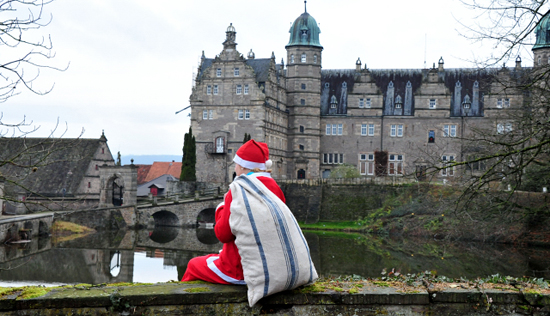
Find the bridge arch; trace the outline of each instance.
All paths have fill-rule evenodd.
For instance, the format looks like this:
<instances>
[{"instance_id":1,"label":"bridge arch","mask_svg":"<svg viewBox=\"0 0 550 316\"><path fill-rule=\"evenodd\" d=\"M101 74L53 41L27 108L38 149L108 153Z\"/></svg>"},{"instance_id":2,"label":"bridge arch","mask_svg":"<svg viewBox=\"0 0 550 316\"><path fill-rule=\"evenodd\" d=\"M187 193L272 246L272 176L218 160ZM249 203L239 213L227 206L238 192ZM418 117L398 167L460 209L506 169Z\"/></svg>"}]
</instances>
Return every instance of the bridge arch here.
<instances>
[{"instance_id":1,"label":"bridge arch","mask_svg":"<svg viewBox=\"0 0 550 316\"><path fill-rule=\"evenodd\" d=\"M179 220L177 216L177 215L172 212L166 210L162 210L157 212L156 212L151 216L153 216L155 228L157 226L180 226Z\"/></svg>"},{"instance_id":2,"label":"bridge arch","mask_svg":"<svg viewBox=\"0 0 550 316\"><path fill-rule=\"evenodd\" d=\"M216 209L214 208L207 208L200 211L197 216L197 223L215 223L215 213Z\"/></svg>"}]
</instances>

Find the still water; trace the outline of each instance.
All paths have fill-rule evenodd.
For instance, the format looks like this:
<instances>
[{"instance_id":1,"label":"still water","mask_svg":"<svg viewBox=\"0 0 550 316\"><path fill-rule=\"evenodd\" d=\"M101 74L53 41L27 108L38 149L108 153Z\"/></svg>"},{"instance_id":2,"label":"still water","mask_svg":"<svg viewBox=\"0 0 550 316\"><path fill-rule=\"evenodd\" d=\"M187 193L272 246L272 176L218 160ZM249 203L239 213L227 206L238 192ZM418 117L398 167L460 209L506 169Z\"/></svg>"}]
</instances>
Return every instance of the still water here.
<instances>
[{"instance_id":1,"label":"still water","mask_svg":"<svg viewBox=\"0 0 550 316\"><path fill-rule=\"evenodd\" d=\"M222 248L211 229L194 229L188 228L158 227L152 230L101 232L80 237L45 238L35 239L30 243L14 245L3 245L0 249L0 286L15 286L36 284L51 285L86 283L93 284L123 282L137 282L154 283L181 279L189 260L196 256L217 252ZM304 234L308 242L316 269L323 276L354 275L365 277L379 277L383 269L394 269L403 273L415 273L429 270L453 278L463 277L473 279L498 273L502 275L550 278L550 248L520 247L475 243L465 243L419 239L382 237L370 235L305 231Z\"/></svg>"}]
</instances>

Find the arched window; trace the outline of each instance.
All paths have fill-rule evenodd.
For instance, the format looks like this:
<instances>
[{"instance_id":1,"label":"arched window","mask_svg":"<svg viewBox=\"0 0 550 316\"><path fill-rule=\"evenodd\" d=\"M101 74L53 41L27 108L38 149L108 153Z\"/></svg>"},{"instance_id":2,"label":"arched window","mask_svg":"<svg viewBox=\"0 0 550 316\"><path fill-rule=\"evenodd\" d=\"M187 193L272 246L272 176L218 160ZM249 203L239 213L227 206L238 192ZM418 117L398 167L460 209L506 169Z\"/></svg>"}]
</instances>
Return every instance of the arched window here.
<instances>
[{"instance_id":1,"label":"arched window","mask_svg":"<svg viewBox=\"0 0 550 316\"><path fill-rule=\"evenodd\" d=\"M225 145L224 141L224 137L217 137L216 140L216 153L224 153L225 151L224 145Z\"/></svg>"},{"instance_id":2,"label":"arched window","mask_svg":"<svg viewBox=\"0 0 550 316\"><path fill-rule=\"evenodd\" d=\"M290 59L290 63L293 64L295 62L294 57L293 53L292 55L291 53Z\"/></svg>"},{"instance_id":3,"label":"arched window","mask_svg":"<svg viewBox=\"0 0 550 316\"><path fill-rule=\"evenodd\" d=\"M298 170L297 174L297 178L300 179L305 179L305 170L301 169L299 170Z\"/></svg>"},{"instance_id":4,"label":"arched window","mask_svg":"<svg viewBox=\"0 0 550 316\"><path fill-rule=\"evenodd\" d=\"M313 60L314 63L317 63L317 55L314 55Z\"/></svg>"},{"instance_id":5,"label":"arched window","mask_svg":"<svg viewBox=\"0 0 550 316\"><path fill-rule=\"evenodd\" d=\"M304 53L302 53L301 57L301 61L302 63L306 63L307 59L306 54Z\"/></svg>"}]
</instances>

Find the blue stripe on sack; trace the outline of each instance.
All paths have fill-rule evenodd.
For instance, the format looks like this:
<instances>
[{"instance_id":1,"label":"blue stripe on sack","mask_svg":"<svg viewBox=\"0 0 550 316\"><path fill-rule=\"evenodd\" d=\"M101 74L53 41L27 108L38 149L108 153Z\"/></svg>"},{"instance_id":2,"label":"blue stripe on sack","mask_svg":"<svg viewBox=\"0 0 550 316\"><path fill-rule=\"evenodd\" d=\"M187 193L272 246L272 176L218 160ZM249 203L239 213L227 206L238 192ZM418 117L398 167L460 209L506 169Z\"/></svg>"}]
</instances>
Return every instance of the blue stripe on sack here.
<instances>
[{"instance_id":1,"label":"blue stripe on sack","mask_svg":"<svg viewBox=\"0 0 550 316\"><path fill-rule=\"evenodd\" d=\"M294 222L296 226L300 231L300 234L303 242L307 250L308 257L310 268L310 274L308 283L311 283L313 280L313 264L311 259L310 250L306 240L305 239L305 238L301 232L301 230L296 220L294 220Z\"/></svg>"},{"instance_id":2,"label":"blue stripe on sack","mask_svg":"<svg viewBox=\"0 0 550 316\"><path fill-rule=\"evenodd\" d=\"M297 261L295 248L290 237L288 226L285 218L283 217L282 212L276 203L249 179L244 177L243 179L258 195L264 199L268 205L272 214L279 225L277 225L278 234L280 231L280 237L285 248L283 252L288 259L287 270L290 269L290 274L291 278L287 282L284 289L290 289L296 286L298 278L298 267L296 263Z\"/></svg>"},{"instance_id":3,"label":"blue stripe on sack","mask_svg":"<svg viewBox=\"0 0 550 316\"><path fill-rule=\"evenodd\" d=\"M266 202L268 208L275 222L278 223L277 217L275 212L273 209L274 207L272 202L267 200L265 196L257 186L246 176L242 175L238 179L248 185L249 189L256 194ZM290 287L293 283L295 274L293 270L295 266L289 257L289 252L283 249L283 253L285 261L285 267L287 271L287 276L285 285L283 289L290 289ZM281 224L275 225L276 231L280 241L281 245L285 245L285 239L282 232L280 228Z\"/></svg>"},{"instance_id":4,"label":"blue stripe on sack","mask_svg":"<svg viewBox=\"0 0 550 316\"><path fill-rule=\"evenodd\" d=\"M247 212L253 231L256 243L258 246L264 272L264 292L263 296L268 296L269 280L269 273L265 255L261 241L259 235L255 222L248 200L245 189L241 187L242 194L245 205Z\"/></svg>"}]
</instances>

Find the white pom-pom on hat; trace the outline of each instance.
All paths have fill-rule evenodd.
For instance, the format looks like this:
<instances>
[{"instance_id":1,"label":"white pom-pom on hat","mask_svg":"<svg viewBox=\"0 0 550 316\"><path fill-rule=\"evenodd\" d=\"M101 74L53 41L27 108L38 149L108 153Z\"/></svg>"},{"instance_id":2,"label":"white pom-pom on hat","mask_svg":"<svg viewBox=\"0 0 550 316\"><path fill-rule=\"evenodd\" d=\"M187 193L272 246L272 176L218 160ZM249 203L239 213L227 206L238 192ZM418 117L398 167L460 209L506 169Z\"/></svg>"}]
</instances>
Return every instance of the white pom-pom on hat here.
<instances>
[{"instance_id":1,"label":"white pom-pom on hat","mask_svg":"<svg viewBox=\"0 0 550 316\"><path fill-rule=\"evenodd\" d=\"M272 161L269 159L265 162L266 170L271 168L272 165Z\"/></svg>"}]
</instances>

